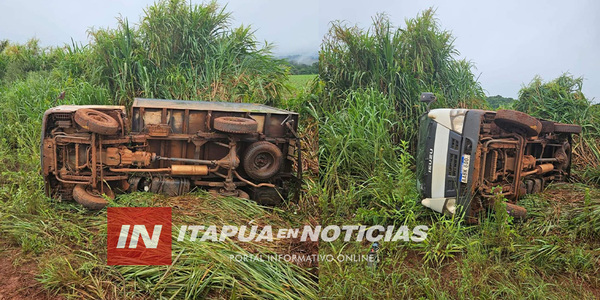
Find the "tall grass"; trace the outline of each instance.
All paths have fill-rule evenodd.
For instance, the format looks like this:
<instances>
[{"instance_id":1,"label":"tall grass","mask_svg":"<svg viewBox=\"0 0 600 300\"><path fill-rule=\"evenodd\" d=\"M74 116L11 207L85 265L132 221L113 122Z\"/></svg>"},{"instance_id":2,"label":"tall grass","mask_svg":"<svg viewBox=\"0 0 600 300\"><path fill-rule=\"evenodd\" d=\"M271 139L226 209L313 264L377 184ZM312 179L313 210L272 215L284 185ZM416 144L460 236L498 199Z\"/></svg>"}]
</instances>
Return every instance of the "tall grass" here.
<instances>
[{"instance_id":1,"label":"tall grass","mask_svg":"<svg viewBox=\"0 0 600 300\"><path fill-rule=\"evenodd\" d=\"M389 109L392 101L389 97L373 89L369 90L352 92L340 103L343 108L335 112L323 112L319 128L320 147L319 156L321 167L319 176L325 193L321 207L323 216L336 217L353 215L357 211L358 220L370 223L405 221L397 209L409 212L414 206L416 196L415 179L410 167L413 162L406 143L395 145L391 134L398 122L393 120L395 112Z\"/></svg>"},{"instance_id":2,"label":"tall grass","mask_svg":"<svg viewBox=\"0 0 600 300\"><path fill-rule=\"evenodd\" d=\"M396 121L401 119L396 130L399 139L407 141L414 147L416 140L416 130L419 116L425 111L425 106L419 103L419 95L423 92L434 92L438 97L437 107L478 107L483 105L484 99L483 89L472 73L473 66L469 61L456 59L458 52L453 46L454 38L450 32L441 29L432 9L428 9L414 18L406 20L405 28L394 27L384 13L374 17L372 26L366 30L340 22L334 22L325 37L320 52L319 75L324 84L327 96L321 100L321 109L328 111L334 111L342 107L344 102L339 100L344 98L348 91L364 88L373 88L390 98L392 102L388 109L394 109L397 113Z\"/></svg>"},{"instance_id":3,"label":"tall grass","mask_svg":"<svg viewBox=\"0 0 600 300\"><path fill-rule=\"evenodd\" d=\"M458 52L453 46L454 38L448 31L441 29L432 9L428 9L414 18L406 20L405 28L395 28L385 14L374 16L372 26L368 29L347 26L343 21L333 23L321 46L319 68L320 87L323 91L315 112L320 115L320 138L322 142L320 151L321 183L326 195L322 201L323 216L343 216L354 215L362 222L375 223L404 222L415 219L418 209L415 177L412 170L419 117L425 112L425 105L419 102L420 93L426 91L435 92L439 99L435 105L443 107L478 107L484 105L483 91L472 72L473 65L469 61L456 59Z\"/></svg>"},{"instance_id":4,"label":"tall grass","mask_svg":"<svg viewBox=\"0 0 600 300\"><path fill-rule=\"evenodd\" d=\"M381 242L379 267L374 269L365 262L343 261L324 262L320 264L319 282L323 298L361 298L374 299L397 298L420 298L437 299L460 298L555 299L576 298L595 299L600 285L600 273L597 232L598 222L597 218L600 190L586 188L580 185L553 185L544 193L527 197L519 203L528 208L530 215L526 221L517 222L510 219L500 198L491 214L482 218L479 226L470 226L454 219L439 215L423 215L417 219L418 224L429 224L428 237L423 243ZM365 255L370 248L366 243L337 241L332 243L321 243L320 255Z\"/></svg>"},{"instance_id":5,"label":"tall grass","mask_svg":"<svg viewBox=\"0 0 600 300\"><path fill-rule=\"evenodd\" d=\"M89 31L93 41L91 50L95 59L94 65L101 69L99 82L108 86L116 103L129 104L132 98L136 96L176 99L193 99L276 104L281 101L287 74L283 62L275 59L270 52L271 47L268 43L261 47L256 40L250 27L231 28L230 23L231 15L214 2L203 5L193 5L181 0L159 2L147 8L137 27L131 25L127 19L119 19L117 29L101 29Z\"/></svg>"},{"instance_id":6,"label":"tall grass","mask_svg":"<svg viewBox=\"0 0 600 300\"><path fill-rule=\"evenodd\" d=\"M0 41L0 65L0 83L9 83L17 80L21 80L26 77L28 72L46 70L52 69L55 57L45 49L39 46L39 41L35 39L30 39L28 42L22 45L12 44L7 40Z\"/></svg>"}]
</instances>

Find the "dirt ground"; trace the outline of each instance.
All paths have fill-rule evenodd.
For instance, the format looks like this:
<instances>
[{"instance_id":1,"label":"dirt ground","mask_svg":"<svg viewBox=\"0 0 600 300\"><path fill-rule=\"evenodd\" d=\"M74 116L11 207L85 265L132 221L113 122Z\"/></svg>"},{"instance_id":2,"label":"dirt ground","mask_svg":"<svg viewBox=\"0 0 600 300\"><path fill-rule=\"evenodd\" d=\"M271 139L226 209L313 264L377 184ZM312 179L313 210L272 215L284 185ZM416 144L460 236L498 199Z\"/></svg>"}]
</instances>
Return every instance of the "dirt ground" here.
<instances>
[{"instance_id":1,"label":"dirt ground","mask_svg":"<svg viewBox=\"0 0 600 300\"><path fill-rule=\"evenodd\" d=\"M43 289L40 283L34 279L38 265L32 260L23 260L25 256L22 255L20 250L10 248L4 245L0 245L0 300L17 299L52 299Z\"/></svg>"}]
</instances>

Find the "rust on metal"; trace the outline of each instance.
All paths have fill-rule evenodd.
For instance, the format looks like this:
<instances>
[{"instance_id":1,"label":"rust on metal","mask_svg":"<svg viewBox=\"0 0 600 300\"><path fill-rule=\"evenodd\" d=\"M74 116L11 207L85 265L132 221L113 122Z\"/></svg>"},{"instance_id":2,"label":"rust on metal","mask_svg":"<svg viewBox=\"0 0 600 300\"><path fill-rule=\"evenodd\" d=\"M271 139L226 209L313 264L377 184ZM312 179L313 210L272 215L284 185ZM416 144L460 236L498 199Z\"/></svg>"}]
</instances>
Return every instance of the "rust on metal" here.
<instances>
[{"instance_id":1,"label":"rust on metal","mask_svg":"<svg viewBox=\"0 0 600 300\"><path fill-rule=\"evenodd\" d=\"M194 186L218 187L223 194L231 195L250 194L254 200L261 201L261 195L269 194L269 201L273 200L272 195L286 195L290 181L301 171L300 158L281 153L301 153L297 132L299 114L259 104L147 99L135 99L132 107L127 116L123 106L61 106L49 109L43 116L41 151L42 172L46 182L46 191L49 196L71 199L75 185L82 185L87 188L78 191L106 191L101 182L108 183L107 189L124 191L147 190L174 195L188 191ZM270 188L275 192L264 192Z\"/></svg>"},{"instance_id":2,"label":"rust on metal","mask_svg":"<svg viewBox=\"0 0 600 300\"><path fill-rule=\"evenodd\" d=\"M500 194L508 199L507 208L511 214L517 217L525 217L526 209L514 204L518 198L528 194L540 192L547 183L554 180L565 180L570 174L571 138L570 134L582 132L579 125L555 123L551 121L540 120L521 112L506 110L501 110L497 112L484 112L481 125L474 164L473 175L476 179L471 187L472 200L469 214L467 214L471 221L480 212L492 206L495 195ZM501 193L493 189L501 186Z\"/></svg>"}]
</instances>

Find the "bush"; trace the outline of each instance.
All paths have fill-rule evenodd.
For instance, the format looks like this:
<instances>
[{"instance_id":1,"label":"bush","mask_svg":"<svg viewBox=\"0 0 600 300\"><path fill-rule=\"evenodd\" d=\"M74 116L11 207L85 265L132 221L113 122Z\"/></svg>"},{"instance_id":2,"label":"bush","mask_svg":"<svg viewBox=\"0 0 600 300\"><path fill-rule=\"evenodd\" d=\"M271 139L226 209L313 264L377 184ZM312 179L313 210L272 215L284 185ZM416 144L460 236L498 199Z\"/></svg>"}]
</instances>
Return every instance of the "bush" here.
<instances>
[{"instance_id":1,"label":"bush","mask_svg":"<svg viewBox=\"0 0 600 300\"><path fill-rule=\"evenodd\" d=\"M393 142L391 133L397 124L394 111L389 109L392 100L382 93L372 90L351 92L343 101L341 110L334 113L324 112L319 127L320 146L319 151L320 173L321 183L328 195L322 201L322 216L349 216L360 207L358 218L371 224L391 221L405 218L399 210L406 212L412 211L416 197L416 187L414 174L410 169L413 161L405 142L397 145Z\"/></svg>"},{"instance_id":2,"label":"bush","mask_svg":"<svg viewBox=\"0 0 600 300\"><path fill-rule=\"evenodd\" d=\"M94 59L94 66L100 70L100 83L108 86L115 103L130 105L133 98L138 96L172 99L199 99L209 101L253 102L272 104L277 104L281 101L287 74L282 61L274 59L270 52L271 46L267 44L260 48L250 27L230 28L230 14L226 12L214 2L204 5L190 5L181 0L158 2L147 8L138 28L130 26L127 20L119 19L118 29L101 29L90 32L94 42L91 47Z\"/></svg>"},{"instance_id":3,"label":"bush","mask_svg":"<svg viewBox=\"0 0 600 300\"><path fill-rule=\"evenodd\" d=\"M428 9L415 18L407 20L405 28L394 28L385 14L374 17L373 25L367 30L348 26L340 22L333 23L321 46L319 66L319 75L325 86L326 97L320 102L323 110L334 111L343 106L345 102L340 100L349 92L363 88L373 88L391 99L391 103L386 109L394 109L402 120L395 131L399 134L396 143L400 140L409 141L412 149L416 144L416 134L419 115L425 112L425 106L419 102L419 97L422 92L434 92L438 97L437 107L481 107L484 103L484 94L480 85L473 76L471 63L465 60L459 60L454 57L459 53L453 46L454 39L449 31L441 30L432 9Z\"/></svg>"}]
</instances>

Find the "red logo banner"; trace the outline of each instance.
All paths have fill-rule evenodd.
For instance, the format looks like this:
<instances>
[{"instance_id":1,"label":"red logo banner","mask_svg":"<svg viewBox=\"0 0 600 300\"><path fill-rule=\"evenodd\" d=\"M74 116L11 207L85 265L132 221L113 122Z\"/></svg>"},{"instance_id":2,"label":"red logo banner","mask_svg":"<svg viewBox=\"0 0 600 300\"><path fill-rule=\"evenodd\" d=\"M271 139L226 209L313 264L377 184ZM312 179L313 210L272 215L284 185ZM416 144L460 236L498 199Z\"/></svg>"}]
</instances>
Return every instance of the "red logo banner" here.
<instances>
[{"instance_id":1,"label":"red logo banner","mask_svg":"<svg viewBox=\"0 0 600 300\"><path fill-rule=\"evenodd\" d=\"M170 265L172 262L171 249L172 243L171 230L172 226L171 211L171 207L108 207L107 212L108 225L107 232L107 265Z\"/></svg>"}]
</instances>

